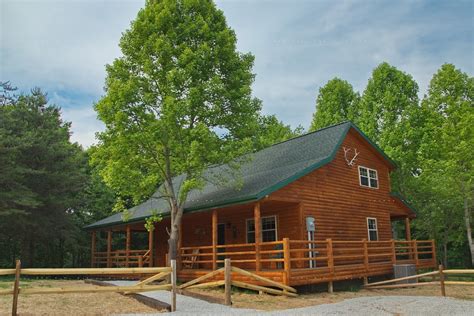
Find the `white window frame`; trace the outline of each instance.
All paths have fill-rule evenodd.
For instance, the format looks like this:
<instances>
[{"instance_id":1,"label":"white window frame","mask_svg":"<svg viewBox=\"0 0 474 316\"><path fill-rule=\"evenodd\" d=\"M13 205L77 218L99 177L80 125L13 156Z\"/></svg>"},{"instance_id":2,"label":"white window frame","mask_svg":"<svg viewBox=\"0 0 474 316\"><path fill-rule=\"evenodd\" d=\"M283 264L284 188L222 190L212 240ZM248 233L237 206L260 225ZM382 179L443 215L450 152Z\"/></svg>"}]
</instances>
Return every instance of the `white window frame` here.
<instances>
[{"instance_id":1,"label":"white window frame","mask_svg":"<svg viewBox=\"0 0 474 316\"><path fill-rule=\"evenodd\" d=\"M278 220L276 215L272 215L270 216L265 216L260 218L261 223L259 224L261 225L263 219L268 218L274 218L275 224L275 230L274 228L275 234L275 241L278 241ZM246 220L246 243L249 243L248 238L249 232L253 232L255 236L255 230L253 231L249 231L248 228L248 222L253 221L254 221L254 218L249 218L247 219ZM260 234L261 232L261 240L263 236L263 231L264 231L261 226ZM254 225L254 230L255 228L255 223ZM271 230L267 230L265 231L269 231Z\"/></svg>"},{"instance_id":2,"label":"white window frame","mask_svg":"<svg viewBox=\"0 0 474 316\"><path fill-rule=\"evenodd\" d=\"M369 217L368 216L366 220L367 224L367 227L368 241L377 241L379 240L378 233L378 225L377 218ZM371 240L370 235L371 230L376 232L376 240ZM375 222L375 229L371 228L370 228L369 224L369 220L374 220Z\"/></svg>"},{"instance_id":3,"label":"white window frame","mask_svg":"<svg viewBox=\"0 0 474 316\"><path fill-rule=\"evenodd\" d=\"M359 177L359 182L360 186L368 188L377 189L379 189L379 183L378 172L376 169L372 169L364 166L359 165L358 167ZM361 177L362 177L361 172L361 170L362 168L367 170L368 185L366 185L362 184ZM375 187L371 186L371 182L369 181L372 179L376 180L377 182L377 186ZM370 171L376 172L375 173L376 177L374 178L371 177L370 175Z\"/></svg>"}]
</instances>

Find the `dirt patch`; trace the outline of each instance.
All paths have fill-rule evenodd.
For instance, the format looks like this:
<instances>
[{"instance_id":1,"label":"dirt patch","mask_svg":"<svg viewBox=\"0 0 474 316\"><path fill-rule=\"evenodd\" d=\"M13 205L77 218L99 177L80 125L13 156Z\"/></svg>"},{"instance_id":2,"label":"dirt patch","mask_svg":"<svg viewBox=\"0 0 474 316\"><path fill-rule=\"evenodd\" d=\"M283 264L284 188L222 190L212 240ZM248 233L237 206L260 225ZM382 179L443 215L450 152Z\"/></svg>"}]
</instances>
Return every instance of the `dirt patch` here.
<instances>
[{"instance_id":1,"label":"dirt patch","mask_svg":"<svg viewBox=\"0 0 474 316\"><path fill-rule=\"evenodd\" d=\"M158 313L159 311L143 304L131 298L129 298L117 293L73 293L69 294L51 294L19 295L18 310L19 315L106 315L115 314L138 313L145 314L150 313ZM22 282L21 286L25 288L38 287L69 287L73 286L90 287L90 284L86 284L82 281L60 280L40 280L31 282ZM12 297L11 295L0 296L0 315L11 315ZM11 288L11 282L0 282L0 288L4 289Z\"/></svg>"},{"instance_id":2,"label":"dirt patch","mask_svg":"<svg viewBox=\"0 0 474 316\"><path fill-rule=\"evenodd\" d=\"M233 307L241 308L265 310L275 310L297 308L325 304L335 303L354 298L373 296L440 296L440 286L426 286L424 287L399 289L381 290L368 290L362 289L358 291L337 291L331 294L324 292L298 295L298 297L277 297L272 295L251 293L234 290L232 294ZM469 300L474 300L474 292L471 287L450 285L445 288L448 297ZM195 292L220 298L224 298L224 294L223 289L196 289L188 290Z\"/></svg>"}]
</instances>

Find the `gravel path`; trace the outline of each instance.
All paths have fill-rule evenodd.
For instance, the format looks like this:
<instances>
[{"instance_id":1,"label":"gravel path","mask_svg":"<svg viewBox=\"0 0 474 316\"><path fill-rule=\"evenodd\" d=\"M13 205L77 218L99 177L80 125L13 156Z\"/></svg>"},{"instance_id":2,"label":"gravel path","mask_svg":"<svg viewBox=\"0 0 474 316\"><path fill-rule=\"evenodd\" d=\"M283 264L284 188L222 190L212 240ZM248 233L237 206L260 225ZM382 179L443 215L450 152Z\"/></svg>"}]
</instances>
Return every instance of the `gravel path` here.
<instances>
[{"instance_id":1,"label":"gravel path","mask_svg":"<svg viewBox=\"0 0 474 316\"><path fill-rule=\"evenodd\" d=\"M266 312L257 310L233 308L218 304L214 304L194 298L181 295L177 295L177 312L173 313L175 315L262 315L266 316L277 315L356 315L364 316L369 315L430 315L428 316L447 315L451 316L460 315L474 316L474 301L460 300L451 298L419 296L383 296L363 297L345 300L341 302L332 304L325 304L288 310L283 310ZM170 293L167 291L156 291L152 292L140 293L164 302L170 303ZM119 285L130 285L134 282L128 281L113 281L112 284Z\"/></svg>"},{"instance_id":2,"label":"gravel path","mask_svg":"<svg viewBox=\"0 0 474 316\"><path fill-rule=\"evenodd\" d=\"M195 314L204 315L238 315L245 313L255 314L259 311L248 309L238 309L219 304L215 304L205 301L182 295L177 294L176 304L178 311L172 314L183 315L197 315ZM153 291L151 292L147 292L139 293L145 296L159 300L166 303L170 304L171 296L169 291ZM127 286L136 283L135 281L110 281L109 283L119 286Z\"/></svg>"},{"instance_id":3,"label":"gravel path","mask_svg":"<svg viewBox=\"0 0 474 316\"><path fill-rule=\"evenodd\" d=\"M438 315L447 315L451 316L458 315L474 315L474 302L470 301L439 297L413 296L377 296L373 297L364 297L345 300L341 302L332 304L326 304L289 310L277 311L264 314L267 315L358 315L362 316L371 315L427 315L431 316Z\"/></svg>"}]
</instances>

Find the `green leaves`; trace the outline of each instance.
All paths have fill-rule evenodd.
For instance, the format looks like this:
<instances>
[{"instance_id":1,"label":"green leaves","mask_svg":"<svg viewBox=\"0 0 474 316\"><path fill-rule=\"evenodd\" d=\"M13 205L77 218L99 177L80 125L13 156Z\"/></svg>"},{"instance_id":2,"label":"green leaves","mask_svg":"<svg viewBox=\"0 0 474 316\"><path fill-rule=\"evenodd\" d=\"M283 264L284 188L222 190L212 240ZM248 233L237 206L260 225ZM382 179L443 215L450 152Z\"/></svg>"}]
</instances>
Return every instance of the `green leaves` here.
<instances>
[{"instance_id":1,"label":"green leaves","mask_svg":"<svg viewBox=\"0 0 474 316\"><path fill-rule=\"evenodd\" d=\"M229 162L237 156L251 150L252 134L251 126L256 126L261 103L251 96L253 55L237 53L235 33L227 27L223 13L216 8L212 1L148 1L119 42L123 55L107 67L106 94L95 106L98 116L106 125L106 131L99 135L100 144L92 152L92 163L98 166L107 184L125 196L132 196L136 202L151 194L159 184L165 183L166 195L172 205L182 206L188 193L202 186L201 172L209 165ZM172 178L184 174L185 180L175 193L171 184Z\"/></svg>"},{"instance_id":2,"label":"green leaves","mask_svg":"<svg viewBox=\"0 0 474 316\"><path fill-rule=\"evenodd\" d=\"M400 166L391 176L392 189L402 192L415 206L419 213L414 232L420 238L436 238L438 244L443 246L440 250L446 265L450 256L455 264L463 264L462 259L469 239L468 227L472 227L474 203L474 79L451 64L442 65L431 81L427 94L421 103L418 98L418 86L411 76L386 63L382 63L375 68L360 101L348 83L336 78L328 82L320 91L317 101L317 108L311 128L316 129L350 118Z\"/></svg>"},{"instance_id":3,"label":"green leaves","mask_svg":"<svg viewBox=\"0 0 474 316\"><path fill-rule=\"evenodd\" d=\"M252 128L254 132L254 139L253 150L257 151L272 145L300 135L304 132L303 127L299 126L294 129L280 121L278 119L275 115L269 115L267 116L260 116L256 126Z\"/></svg>"},{"instance_id":4,"label":"green leaves","mask_svg":"<svg viewBox=\"0 0 474 316\"><path fill-rule=\"evenodd\" d=\"M49 104L45 93L38 89L33 89L31 93L13 97L1 98L6 101L0 108L0 265L10 266L14 259L21 256L25 266L63 266L73 250L68 245L79 245L73 241L81 237L80 226L93 210L88 208L86 213L81 207L80 197L88 191L87 158L79 145L70 143L70 123L64 122L60 115L60 109L56 106Z\"/></svg>"},{"instance_id":5,"label":"green leaves","mask_svg":"<svg viewBox=\"0 0 474 316\"><path fill-rule=\"evenodd\" d=\"M326 83L326 85L320 88L316 103L316 111L314 114L310 129L312 131L348 120L355 121L358 119L360 97L358 93L354 92L353 87L347 81L335 78Z\"/></svg>"},{"instance_id":6,"label":"green leaves","mask_svg":"<svg viewBox=\"0 0 474 316\"><path fill-rule=\"evenodd\" d=\"M406 155L412 153L417 145L414 141L416 138L408 138L406 133L416 127L419 109L418 90L418 86L411 76L386 63L382 63L374 70L361 99L359 110L361 115L357 121L358 126L373 140L377 142L393 159L399 162L407 162ZM411 161L415 157L410 157Z\"/></svg>"}]
</instances>

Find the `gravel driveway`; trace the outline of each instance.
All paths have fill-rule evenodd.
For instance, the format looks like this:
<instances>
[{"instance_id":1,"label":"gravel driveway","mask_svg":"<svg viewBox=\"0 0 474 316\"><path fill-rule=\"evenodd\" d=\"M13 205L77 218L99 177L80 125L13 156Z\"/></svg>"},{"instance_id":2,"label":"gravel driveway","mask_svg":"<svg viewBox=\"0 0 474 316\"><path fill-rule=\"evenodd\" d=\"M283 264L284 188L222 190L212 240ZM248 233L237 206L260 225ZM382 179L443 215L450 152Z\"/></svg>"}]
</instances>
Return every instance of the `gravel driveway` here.
<instances>
[{"instance_id":1,"label":"gravel driveway","mask_svg":"<svg viewBox=\"0 0 474 316\"><path fill-rule=\"evenodd\" d=\"M309 307L266 313L264 315L359 315L363 316L370 315L427 315L431 316L436 315L447 315L451 316L458 315L474 315L474 302L470 301L439 297L413 296L375 296L373 297L364 297L346 300L338 303L330 304L326 304Z\"/></svg>"},{"instance_id":2,"label":"gravel driveway","mask_svg":"<svg viewBox=\"0 0 474 316\"><path fill-rule=\"evenodd\" d=\"M419 296L380 296L364 297L345 300L341 302L332 304L325 304L288 310L271 311L269 312L254 310L233 308L218 304L214 304L194 298L181 295L177 295L177 311L172 315L263 315L267 316L276 315L357 315L365 316L370 315L427 315L431 316L436 315L447 315L451 316L460 315L467 315L474 316L474 301L460 300L451 298ZM141 292L141 294L147 296L169 303L171 294L167 291ZM113 281L112 284L119 285L129 285L134 282L128 281Z\"/></svg>"}]
</instances>

